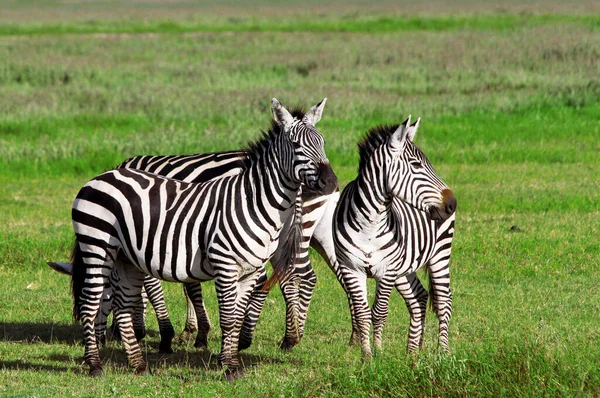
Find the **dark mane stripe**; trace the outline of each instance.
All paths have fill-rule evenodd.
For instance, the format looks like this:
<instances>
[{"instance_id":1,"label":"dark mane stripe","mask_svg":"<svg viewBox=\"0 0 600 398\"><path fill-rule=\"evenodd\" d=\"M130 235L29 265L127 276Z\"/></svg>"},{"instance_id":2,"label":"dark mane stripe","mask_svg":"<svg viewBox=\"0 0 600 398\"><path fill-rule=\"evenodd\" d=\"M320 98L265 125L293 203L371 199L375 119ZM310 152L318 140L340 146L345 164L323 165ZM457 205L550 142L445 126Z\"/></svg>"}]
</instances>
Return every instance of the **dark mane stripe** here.
<instances>
[{"instance_id":1,"label":"dark mane stripe","mask_svg":"<svg viewBox=\"0 0 600 398\"><path fill-rule=\"evenodd\" d=\"M276 123L274 119L271 119L269 128L266 132L261 130L262 136L254 141L249 142L246 147L241 150L246 153L246 157L239 160L239 167L246 169L254 162L264 154L269 145L281 132L280 126ZM295 107L289 111L292 116L298 120L302 120L306 113L302 107Z\"/></svg>"},{"instance_id":2,"label":"dark mane stripe","mask_svg":"<svg viewBox=\"0 0 600 398\"><path fill-rule=\"evenodd\" d=\"M387 142L392 133L396 131L400 124L394 125L381 125L370 129L365 137L358 143L359 155L359 172L364 169L367 162L375 150L382 145Z\"/></svg>"}]
</instances>

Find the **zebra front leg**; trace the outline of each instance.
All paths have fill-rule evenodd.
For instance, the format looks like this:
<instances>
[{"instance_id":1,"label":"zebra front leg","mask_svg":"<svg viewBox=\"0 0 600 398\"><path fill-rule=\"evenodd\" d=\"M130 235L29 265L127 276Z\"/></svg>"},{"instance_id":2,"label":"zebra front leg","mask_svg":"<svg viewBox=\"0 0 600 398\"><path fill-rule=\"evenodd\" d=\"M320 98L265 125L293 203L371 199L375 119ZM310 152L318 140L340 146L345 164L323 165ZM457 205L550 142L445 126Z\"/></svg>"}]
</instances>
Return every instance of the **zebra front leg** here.
<instances>
[{"instance_id":1,"label":"zebra front leg","mask_svg":"<svg viewBox=\"0 0 600 398\"><path fill-rule=\"evenodd\" d=\"M286 306L286 329L284 337L280 345L281 350L290 350L298 343L300 338L299 333L299 278L295 276L284 282L281 282L280 285Z\"/></svg>"},{"instance_id":2,"label":"zebra front leg","mask_svg":"<svg viewBox=\"0 0 600 398\"><path fill-rule=\"evenodd\" d=\"M439 321L438 345L442 350L447 352L449 349L449 341L448 339L449 325L452 313L452 293L450 287L450 279L448 263L446 260L445 264L438 263L430 266L430 292L432 304Z\"/></svg>"},{"instance_id":3,"label":"zebra front leg","mask_svg":"<svg viewBox=\"0 0 600 398\"><path fill-rule=\"evenodd\" d=\"M299 293L299 310L298 329L299 339L301 340L304 334L305 326L310 304L317 281L317 277L313 269L311 264L309 262L309 271L305 276L301 278L300 282Z\"/></svg>"},{"instance_id":4,"label":"zebra front leg","mask_svg":"<svg viewBox=\"0 0 600 398\"><path fill-rule=\"evenodd\" d=\"M193 328L198 332L194 346L198 348L207 347L208 345L208 335L210 328L210 322L203 302L201 282L196 282L194 283L184 283L184 290L188 303L188 316L183 334L193 333ZM190 303L193 310L190 312ZM193 317L189 316L193 312Z\"/></svg>"},{"instance_id":5,"label":"zebra front leg","mask_svg":"<svg viewBox=\"0 0 600 398\"><path fill-rule=\"evenodd\" d=\"M423 343L425 324L428 295L415 273L412 273L406 276L398 278L396 282L396 288L405 301L408 310L410 314L410 324L408 334L407 352L412 353L423 347Z\"/></svg>"},{"instance_id":6,"label":"zebra front leg","mask_svg":"<svg viewBox=\"0 0 600 398\"><path fill-rule=\"evenodd\" d=\"M368 361L372 356L372 351L370 345L370 339L371 313L367 299L366 273L357 271L344 267L343 270L344 285L347 290L351 303L350 308L353 324L355 323L360 337L363 360Z\"/></svg>"},{"instance_id":7,"label":"zebra front leg","mask_svg":"<svg viewBox=\"0 0 600 398\"><path fill-rule=\"evenodd\" d=\"M237 273L233 272L227 272L222 271L215 279L215 285L219 303L220 321L222 332L222 348L218 358L221 364L225 369L225 376L228 381L234 380L242 375L238 351L238 347L240 331L248 305L248 301L255 285L258 276L258 272L247 275L240 279Z\"/></svg>"},{"instance_id":8,"label":"zebra front leg","mask_svg":"<svg viewBox=\"0 0 600 398\"><path fill-rule=\"evenodd\" d=\"M124 266L118 263L117 267L118 273L112 273L118 275L112 282L114 290L114 300L113 313L118 326L123 344L128 357L129 366L135 369L136 374L142 374L147 372L147 366L140 348L133 325L134 314L139 310L142 304L142 289L146 275L132 265Z\"/></svg>"},{"instance_id":9,"label":"zebra front leg","mask_svg":"<svg viewBox=\"0 0 600 398\"><path fill-rule=\"evenodd\" d=\"M241 328L238 346L238 350L248 349L252 345L254 331L264 304L268 295L269 291L263 289L268 278L267 277L266 270L263 266L258 272L259 272L258 280L250 296L247 307L245 311L244 320Z\"/></svg>"},{"instance_id":10,"label":"zebra front leg","mask_svg":"<svg viewBox=\"0 0 600 398\"><path fill-rule=\"evenodd\" d=\"M141 299L137 304L133 314L133 326L136 338L138 342L144 339L146 335L146 310L148 299L148 295L145 289L142 287L141 294ZM148 276L145 277L148 278Z\"/></svg>"},{"instance_id":11,"label":"zebra front leg","mask_svg":"<svg viewBox=\"0 0 600 398\"><path fill-rule=\"evenodd\" d=\"M430 259L428 268L430 275L430 289L431 301L435 312L439 320L439 329L438 342L439 346L442 350L447 351L449 346L448 339L449 323L452 313L452 294L450 286L450 265L451 249L454 232L455 213L438 228L438 234L435 255Z\"/></svg>"},{"instance_id":12,"label":"zebra front leg","mask_svg":"<svg viewBox=\"0 0 600 398\"><path fill-rule=\"evenodd\" d=\"M171 344L175 334L174 329L170 320L166 305L164 294L160 280L156 278L147 275L144 280L144 290L148 298L154 309L158 322L161 339L159 346L159 352L164 353L171 353L173 352ZM143 306L144 322L145 320L145 313L146 301L142 300ZM145 321L143 325L145 332ZM134 319L134 329L135 327L135 317Z\"/></svg>"},{"instance_id":13,"label":"zebra front leg","mask_svg":"<svg viewBox=\"0 0 600 398\"><path fill-rule=\"evenodd\" d=\"M391 277L385 278L376 281L376 293L371 313L374 333L374 345L376 350L381 351L382 347L382 336L384 327L387 320L389 309L389 298L394 285L394 281Z\"/></svg>"}]
</instances>

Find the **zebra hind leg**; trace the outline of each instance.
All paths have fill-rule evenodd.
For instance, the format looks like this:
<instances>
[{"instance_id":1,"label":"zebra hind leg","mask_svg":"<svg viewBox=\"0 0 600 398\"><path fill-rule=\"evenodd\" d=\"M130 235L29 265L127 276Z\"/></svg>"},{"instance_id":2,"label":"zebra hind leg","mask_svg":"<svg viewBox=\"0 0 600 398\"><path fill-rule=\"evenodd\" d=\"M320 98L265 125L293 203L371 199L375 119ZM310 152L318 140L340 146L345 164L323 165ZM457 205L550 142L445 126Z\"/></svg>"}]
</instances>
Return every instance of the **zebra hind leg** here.
<instances>
[{"instance_id":1,"label":"zebra hind leg","mask_svg":"<svg viewBox=\"0 0 600 398\"><path fill-rule=\"evenodd\" d=\"M134 330L133 323L134 313L139 309L142 299L142 291L145 275L132 265L126 265L118 264L117 267L118 272L112 274L116 276L112 283L114 291L113 308L115 319L119 328L122 341L128 357L129 366L135 369L135 374L145 374L147 371L147 365L143 357L141 349Z\"/></svg>"},{"instance_id":2,"label":"zebra hind leg","mask_svg":"<svg viewBox=\"0 0 600 398\"><path fill-rule=\"evenodd\" d=\"M95 320L100 310L101 298L105 287L109 281L109 277L113 263L111 258L115 258L106 249L100 246L82 243L76 240L73 251L71 264L73 264L72 289L74 306L73 311L74 318L81 321L83 329L85 351L84 360L89 367L89 376L100 377L104 375L99 354L99 347L96 340L95 327Z\"/></svg>"},{"instance_id":3,"label":"zebra hind leg","mask_svg":"<svg viewBox=\"0 0 600 398\"><path fill-rule=\"evenodd\" d=\"M164 353L172 353L172 341L175 335L174 329L170 320L166 305L164 294L160 281L156 278L147 275L144 280L144 294L150 301L154 309L158 322L161 339L159 346L159 352ZM145 334L145 312L147 300L143 299L141 311L144 316L142 319L142 327ZM136 315L138 315L140 311L136 311ZM134 319L134 329L135 327L135 317Z\"/></svg>"}]
</instances>

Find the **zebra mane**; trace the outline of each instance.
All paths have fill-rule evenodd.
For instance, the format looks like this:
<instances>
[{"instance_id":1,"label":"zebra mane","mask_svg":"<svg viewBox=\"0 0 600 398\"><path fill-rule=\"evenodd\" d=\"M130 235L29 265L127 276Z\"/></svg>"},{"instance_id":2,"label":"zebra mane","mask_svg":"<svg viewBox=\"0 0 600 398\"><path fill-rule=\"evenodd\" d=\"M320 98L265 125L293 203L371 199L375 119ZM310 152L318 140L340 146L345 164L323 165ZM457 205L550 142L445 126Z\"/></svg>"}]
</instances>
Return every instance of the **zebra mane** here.
<instances>
[{"instance_id":1,"label":"zebra mane","mask_svg":"<svg viewBox=\"0 0 600 398\"><path fill-rule=\"evenodd\" d=\"M363 170L374 151L382 145L386 143L391 135L396 131L399 126L398 124L394 125L380 125L370 129L365 137L358 143L359 155L359 172Z\"/></svg>"},{"instance_id":2,"label":"zebra mane","mask_svg":"<svg viewBox=\"0 0 600 398\"><path fill-rule=\"evenodd\" d=\"M245 157L239 160L241 169L246 169L259 158L263 155L272 141L279 136L281 132L281 128L277 122L273 119L271 119L269 129L266 131L262 130L262 136L257 140L249 142L243 150L247 155ZM306 113L302 107L296 107L289 110L292 116L297 119L302 120Z\"/></svg>"}]
</instances>

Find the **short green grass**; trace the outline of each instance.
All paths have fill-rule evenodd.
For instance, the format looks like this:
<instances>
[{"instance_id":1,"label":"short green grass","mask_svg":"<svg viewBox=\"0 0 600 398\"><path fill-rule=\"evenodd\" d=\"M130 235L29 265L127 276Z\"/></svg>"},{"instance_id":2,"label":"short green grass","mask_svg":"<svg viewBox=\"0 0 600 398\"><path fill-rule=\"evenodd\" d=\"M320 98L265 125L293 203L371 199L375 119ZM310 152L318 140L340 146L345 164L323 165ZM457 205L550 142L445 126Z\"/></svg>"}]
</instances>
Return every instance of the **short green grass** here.
<instances>
[{"instance_id":1,"label":"short green grass","mask_svg":"<svg viewBox=\"0 0 600 398\"><path fill-rule=\"evenodd\" d=\"M564 4L548 0L533 8L506 1L492 9L472 0L418 6L408 2L337 2L327 7L311 0L304 9L285 1L275 7L218 5L207 1L194 5L184 2L161 3L0 2L0 394L21 396L180 396L597 396L600 392L599 308L600 230L600 36L595 3ZM207 283L205 296L213 324L208 350L197 350L188 344L177 344L173 355L158 355L157 324L151 312L148 317L149 334L143 346L154 374L136 378L128 367L122 346L113 341L102 351L107 377L90 380L82 362L81 327L72 323L69 280L46 267L46 260L67 260L73 240L69 209L79 188L93 176L136 154L182 154L241 148L268 126L270 97L277 97L287 105L312 106L324 97L329 98L319 129L325 135L327 152L343 186L357 175L357 141L367 129L381 123L399 123L409 114L423 118L416 141L457 196L459 203L452 262L454 309L450 332L451 353L444 355L436 350L436 316L428 315L425 349L414 357L405 355L408 314L400 297L393 295L383 352L364 365L358 348L347 346L350 323L345 295L317 253L310 254L319 278L303 342L289 354L276 348L283 331L284 307L279 290L273 289L258 326L254 345L242 354L246 376L231 384L225 382L214 358L219 349L218 313L212 283ZM165 284L169 310L177 330L183 327L185 307L180 285Z\"/></svg>"}]
</instances>

